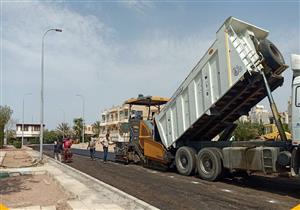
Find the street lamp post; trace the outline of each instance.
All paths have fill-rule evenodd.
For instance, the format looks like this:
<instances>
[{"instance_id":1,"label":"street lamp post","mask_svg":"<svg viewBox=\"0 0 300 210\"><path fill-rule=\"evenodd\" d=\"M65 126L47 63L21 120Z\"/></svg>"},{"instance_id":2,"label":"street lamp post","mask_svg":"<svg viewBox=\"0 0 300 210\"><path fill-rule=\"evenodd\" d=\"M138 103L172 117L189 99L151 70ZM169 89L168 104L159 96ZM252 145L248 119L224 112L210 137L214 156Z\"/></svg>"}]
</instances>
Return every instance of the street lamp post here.
<instances>
[{"instance_id":1,"label":"street lamp post","mask_svg":"<svg viewBox=\"0 0 300 210\"><path fill-rule=\"evenodd\" d=\"M65 123L66 119L65 121L65 113L64 109L59 109L61 110L63 115L63 119L62 123ZM65 130L63 130L63 140L65 137Z\"/></svg>"},{"instance_id":2,"label":"street lamp post","mask_svg":"<svg viewBox=\"0 0 300 210\"><path fill-rule=\"evenodd\" d=\"M62 29L48 29L44 34L42 38L42 43L41 68L41 95L40 120L40 160L44 159L43 158L43 137L44 119L44 42L45 36L46 36L48 32L53 31L58 32L62 32Z\"/></svg>"},{"instance_id":3,"label":"street lamp post","mask_svg":"<svg viewBox=\"0 0 300 210\"><path fill-rule=\"evenodd\" d=\"M25 96L29 95L33 95L31 93L27 93L23 95L22 108L22 136L21 145L23 148L24 142L24 110Z\"/></svg>"},{"instance_id":4,"label":"street lamp post","mask_svg":"<svg viewBox=\"0 0 300 210\"><path fill-rule=\"evenodd\" d=\"M82 143L84 143L84 137L85 127L84 129L85 125L84 115L85 107L85 101L84 96L80 94L76 94L76 96L81 97L82 101Z\"/></svg>"}]
</instances>

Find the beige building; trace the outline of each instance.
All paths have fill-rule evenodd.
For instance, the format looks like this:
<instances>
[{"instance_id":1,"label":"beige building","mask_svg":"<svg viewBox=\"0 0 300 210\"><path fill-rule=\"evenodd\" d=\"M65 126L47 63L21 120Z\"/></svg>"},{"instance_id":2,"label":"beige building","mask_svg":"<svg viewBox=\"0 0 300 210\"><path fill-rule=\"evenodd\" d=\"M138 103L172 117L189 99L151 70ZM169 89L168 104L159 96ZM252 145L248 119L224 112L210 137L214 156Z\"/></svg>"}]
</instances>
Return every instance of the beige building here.
<instances>
[{"instance_id":1,"label":"beige building","mask_svg":"<svg viewBox=\"0 0 300 210\"><path fill-rule=\"evenodd\" d=\"M87 135L91 135L91 136L95 135L94 129L93 129L92 125L85 125L85 128L84 133Z\"/></svg>"},{"instance_id":2,"label":"beige building","mask_svg":"<svg viewBox=\"0 0 300 210\"><path fill-rule=\"evenodd\" d=\"M282 122L282 123L287 124L289 124L289 116L288 112L284 112L280 113L281 118Z\"/></svg>"},{"instance_id":3,"label":"beige building","mask_svg":"<svg viewBox=\"0 0 300 210\"><path fill-rule=\"evenodd\" d=\"M101 121L100 125L101 127L100 134L100 138L106 137L105 136L108 129L110 133L110 135L113 141L128 141L129 139L129 134L127 133L121 133L120 131L120 127L122 123L124 123L128 122L129 116L129 106L128 104L124 104L122 105L116 106L112 106L111 108L104 110L101 114ZM147 119L149 110L147 107L143 106L132 106L131 109L131 114L134 112L138 115L142 116L144 120ZM151 107L150 114L150 116L157 112L157 108L153 107Z\"/></svg>"}]
</instances>

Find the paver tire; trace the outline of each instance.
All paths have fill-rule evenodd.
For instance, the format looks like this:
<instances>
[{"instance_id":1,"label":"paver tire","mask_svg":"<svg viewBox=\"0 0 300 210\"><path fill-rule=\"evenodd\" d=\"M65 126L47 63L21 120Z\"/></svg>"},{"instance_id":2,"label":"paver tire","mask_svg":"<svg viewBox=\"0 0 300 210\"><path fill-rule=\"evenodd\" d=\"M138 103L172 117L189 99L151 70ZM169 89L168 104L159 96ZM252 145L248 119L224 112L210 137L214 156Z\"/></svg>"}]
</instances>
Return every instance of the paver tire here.
<instances>
[{"instance_id":1,"label":"paver tire","mask_svg":"<svg viewBox=\"0 0 300 210\"><path fill-rule=\"evenodd\" d=\"M282 65L285 63L282 55L275 45L270 41L267 39L263 39L265 40L260 41L259 46L259 50L263 56L265 60L265 62L273 71L277 69Z\"/></svg>"},{"instance_id":2,"label":"paver tire","mask_svg":"<svg viewBox=\"0 0 300 210\"><path fill-rule=\"evenodd\" d=\"M204 148L199 151L197 157L197 170L199 174L199 175L202 179L210 181L214 181L218 179L220 176L222 172L222 164L220 155L218 151L214 148Z\"/></svg>"},{"instance_id":3,"label":"paver tire","mask_svg":"<svg viewBox=\"0 0 300 210\"><path fill-rule=\"evenodd\" d=\"M196 167L196 150L190 147L183 146L178 149L175 156L176 167L178 172L183 175L185 175L187 176L192 174Z\"/></svg>"}]
</instances>

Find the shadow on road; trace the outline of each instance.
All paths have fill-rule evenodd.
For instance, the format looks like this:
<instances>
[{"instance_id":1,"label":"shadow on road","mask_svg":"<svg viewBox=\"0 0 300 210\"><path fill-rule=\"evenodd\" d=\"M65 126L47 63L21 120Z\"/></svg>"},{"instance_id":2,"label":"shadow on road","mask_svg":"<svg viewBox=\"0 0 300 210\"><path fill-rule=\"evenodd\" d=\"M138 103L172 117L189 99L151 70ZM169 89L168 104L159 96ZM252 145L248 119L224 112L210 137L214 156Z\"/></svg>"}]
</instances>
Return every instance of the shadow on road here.
<instances>
[{"instance_id":1,"label":"shadow on road","mask_svg":"<svg viewBox=\"0 0 300 210\"><path fill-rule=\"evenodd\" d=\"M251 175L253 176L243 177L224 178L221 182L241 187L249 188L262 191L273 193L280 195L294 197L292 198L300 199L300 185L299 180L293 178L273 177L268 177L261 175Z\"/></svg>"}]
</instances>

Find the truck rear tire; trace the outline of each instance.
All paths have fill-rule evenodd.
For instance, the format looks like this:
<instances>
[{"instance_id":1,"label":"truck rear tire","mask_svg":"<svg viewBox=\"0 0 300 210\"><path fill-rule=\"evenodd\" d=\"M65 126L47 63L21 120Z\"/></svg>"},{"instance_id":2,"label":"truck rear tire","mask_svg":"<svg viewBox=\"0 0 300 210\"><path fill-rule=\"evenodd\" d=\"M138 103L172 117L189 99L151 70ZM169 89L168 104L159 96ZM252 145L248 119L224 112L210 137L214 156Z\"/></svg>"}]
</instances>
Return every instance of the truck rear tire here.
<instances>
[{"instance_id":1,"label":"truck rear tire","mask_svg":"<svg viewBox=\"0 0 300 210\"><path fill-rule=\"evenodd\" d=\"M210 181L214 181L218 179L220 176L222 171L222 167L221 158L219 152L214 148L205 148L200 150L197 156L197 170L199 174L199 175L202 179Z\"/></svg>"},{"instance_id":2,"label":"truck rear tire","mask_svg":"<svg viewBox=\"0 0 300 210\"><path fill-rule=\"evenodd\" d=\"M185 175L187 176L192 174L192 173L196 167L196 150L190 147L183 146L178 149L175 156L175 161L177 170L180 174Z\"/></svg>"},{"instance_id":3,"label":"truck rear tire","mask_svg":"<svg viewBox=\"0 0 300 210\"><path fill-rule=\"evenodd\" d=\"M265 40L261 40L259 44L259 50L263 56L265 60L265 62L272 70L273 71L277 69L282 65L285 63L282 55L275 45L270 41L267 39L263 39Z\"/></svg>"}]
</instances>

